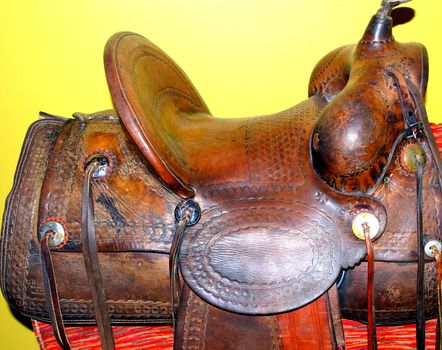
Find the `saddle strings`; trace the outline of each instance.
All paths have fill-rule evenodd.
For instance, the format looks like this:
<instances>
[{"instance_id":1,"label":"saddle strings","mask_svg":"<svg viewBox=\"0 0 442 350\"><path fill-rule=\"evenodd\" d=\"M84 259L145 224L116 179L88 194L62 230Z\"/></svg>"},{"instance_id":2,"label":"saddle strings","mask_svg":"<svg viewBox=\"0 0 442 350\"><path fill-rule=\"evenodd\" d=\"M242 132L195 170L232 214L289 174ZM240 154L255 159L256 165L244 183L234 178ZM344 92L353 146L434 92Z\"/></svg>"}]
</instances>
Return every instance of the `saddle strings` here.
<instances>
[{"instance_id":1,"label":"saddle strings","mask_svg":"<svg viewBox=\"0 0 442 350\"><path fill-rule=\"evenodd\" d=\"M422 207L423 209L423 184L424 164L415 156L413 160L417 166L416 181L416 214L417 252L418 258L417 265L416 296L416 342L418 350L425 350L425 266ZM417 143L418 137L418 133L422 133L422 119L421 110L418 108L416 92L420 94L418 88L413 92L410 87L411 81L405 79L399 72L389 71L386 75L393 79L398 96L405 125L404 132L405 136L414 138ZM413 107L414 111L410 109L407 114L407 109L405 106L403 90L408 90L414 105ZM423 128L423 135L428 138L428 132ZM421 118L421 123L417 123L417 116Z\"/></svg>"},{"instance_id":2,"label":"saddle strings","mask_svg":"<svg viewBox=\"0 0 442 350\"><path fill-rule=\"evenodd\" d=\"M439 184L439 189L442 189L442 163L440 154L438 150L435 146L436 144L429 123L424 104L423 98L418 89L408 78L405 78L406 83L410 94L416 108L417 114L420 120L427 145L428 145L433 160L436 166L437 173L437 177ZM438 283L437 282L438 294L438 332L436 348L438 349L442 349L441 338L442 304L441 291L441 285L442 267L440 251L438 255L434 254L436 259ZM418 248L419 253L422 253L422 260L424 252L423 242ZM425 340L425 318L423 321L423 343ZM423 344L417 349L424 349L425 344ZM422 310L422 317L424 317L424 313ZM421 224L421 230L422 228L422 222ZM422 269L422 275L423 273L423 267Z\"/></svg>"},{"instance_id":3,"label":"saddle strings","mask_svg":"<svg viewBox=\"0 0 442 350\"><path fill-rule=\"evenodd\" d=\"M417 243L418 259L417 282L416 318L416 332L417 350L425 350L425 298L425 264L424 255L423 222L422 213L423 201L423 197L422 193L423 189L423 180L424 166L416 157L416 161L418 168L416 179L416 186L417 208L416 216L417 224Z\"/></svg>"},{"instance_id":4,"label":"saddle strings","mask_svg":"<svg viewBox=\"0 0 442 350\"><path fill-rule=\"evenodd\" d=\"M99 265L97 250L95 226L93 197L91 184L94 173L98 170L100 165L98 161L93 161L86 166L82 192L81 223L81 236L83 248L83 256L91 294L98 331L103 349L115 350L115 346L110 317L106 301L107 300Z\"/></svg>"},{"instance_id":5,"label":"saddle strings","mask_svg":"<svg viewBox=\"0 0 442 350\"><path fill-rule=\"evenodd\" d=\"M436 261L437 267L437 293L438 305L441 305L442 301L442 253L434 244L431 249ZM438 309L437 331L436 344L437 342L436 349L442 350L441 344L442 332L441 324L442 316L442 309L440 306Z\"/></svg>"},{"instance_id":6,"label":"saddle strings","mask_svg":"<svg viewBox=\"0 0 442 350\"><path fill-rule=\"evenodd\" d=\"M173 327L175 330L175 325L176 311L180 296L181 284L179 279L178 268L178 256L184 236L185 230L189 223L191 218L191 214L190 210L186 210L181 218L178 222L175 234L172 243L170 250L169 259L169 273L170 283L171 299L172 315Z\"/></svg>"},{"instance_id":7,"label":"saddle strings","mask_svg":"<svg viewBox=\"0 0 442 350\"><path fill-rule=\"evenodd\" d=\"M93 202L91 184L93 175L100 165L96 162L91 162L85 170L82 193L81 219L81 235L83 247L83 255L95 313L99 334L103 349L110 350L114 350L115 348L109 314L107 309L106 300L101 275L99 268L96 243ZM71 346L68 338L61 311L60 301L55 273L49 241L55 233L49 230L40 240L43 277L44 288L54 333L56 339L59 345L65 350L70 350Z\"/></svg>"},{"instance_id":8,"label":"saddle strings","mask_svg":"<svg viewBox=\"0 0 442 350\"><path fill-rule=\"evenodd\" d=\"M439 151L435 147L435 141L432 134L425 108L423 99L418 88L407 78L402 76L400 73L390 70L385 75L393 79L397 91L405 125L404 130L398 134L394 142L386 163L377 182L366 194L371 195L376 189L385 175L393 158L396 149L400 142L406 137L414 137L416 140L419 132L424 135L424 138L429 147L432 158L436 166L438 176L439 188L442 188L442 164ZM416 177L416 201L417 211L416 215L417 225L418 265L417 280L417 292L416 329L417 349L421 350L425 348L425 323L424 300L425 293L424 278L425 261L424 256L423 221L422 215L423 199L422 193L424 165L416 157L415 160L418 170ZM413 102L415 114L410 110L407 114L407 110L403 97L403 90L401 84L408 92ZM439 298L438 304L439 314L438 325L440 325L442 318L442 306L441 302L442 298ZM438 274L442 275L442 263L438 265ZM442 349L440 342L440 335L438 338L438 348ZM438 292L440 295L440 283L438 283ZM418 122L416 118L420 119Z\"/></svg>"},{"instance_id":9,"label":"saddle strings","mask_svg":"<svg viewBox=\"0 0 442 350\"><path fill-rule=\"evenodd\" d=\"M374 251L370 234L370 228L368 224L364 222L363 227L364 237L367 250L367 261L368 265L367 282L367 313L368 319L367 326L368 350L377 350L376 324L375 315L374 273Z\"/></svg>"},{"instance_id":10,"label":"saddle strings","mask_svg":"<svg viewBox=\"0 0 442 350\"><path fill-rule=\"evenodd\" d=\"M51 252L49 245L49 241L54 234L53 232L49 231L40 239L41 249L41 254L43 278L44 289L52 325L54 335L59 345L61 346L63 350L70 350L71 348L65 329L60 305L56 279L53 264Z\"/></svg>"}]
</instances>

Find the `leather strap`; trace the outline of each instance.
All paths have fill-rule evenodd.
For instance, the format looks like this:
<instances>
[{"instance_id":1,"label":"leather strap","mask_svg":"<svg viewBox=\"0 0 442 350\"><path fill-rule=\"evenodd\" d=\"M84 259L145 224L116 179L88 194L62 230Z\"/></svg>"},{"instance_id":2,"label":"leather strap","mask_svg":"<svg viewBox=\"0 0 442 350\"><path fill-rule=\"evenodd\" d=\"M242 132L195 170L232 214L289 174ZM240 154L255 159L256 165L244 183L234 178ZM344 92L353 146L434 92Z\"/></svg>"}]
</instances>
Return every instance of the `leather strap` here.
<instances>
[{"instance_id":1,"label":"leather strap","mask_svg":"<svg viewBox=\"0 0 442 350\"><path fill-rule=\"evenodd\" d=\"M59 300L57 285L50 248L48 243L51 235L51 232L43 236L40 241L41 247L41 254L43 278L45 293L53 330L55 337L59 345L65 350L70 350L71 346L68 339L64 325Z\"/></svg>"},{"instance_id":2,"label":"leather strap","mask_svg":"<svg viewBox=\"0 0 442 350\"><path fill-rule=\"evenodd\" d=\"M416 178L416 186L417 208L416 212L417 230L417 239L418 261L417 286L416 315L416 330L417 350L425 350L425 328L424 299L425 295L424 274L425 263L424 256L423 222L422 213L422 194L423 186L422 184L424 167L417 159L418 170Z\"/></svg>"},{"instance_id":3,"label":"leather strap","mask_svg":"<svg viewBox=\"0 0 442 350\"><path fill-rule=\"evenodd\" d=\"M374 251L371 238L370 237L370 231L369 227L366 223L364 226L364 235L367 251L367 262L368 266L367 281L367 304L368 320L367 329L368 350L376 350L377 348L376 328L375 313L374 283L374 263L375 259L374 255Z\"/></svg>"},{"instance_id":4,"label":"leather strap","mask_svg":"<svg viewBox=\"0 0 442 350\"><path fill-rule=\"evenodd\" d=\"M425 307L424 303L425 295L424 275L425 263L425 259L423 229L423 218L422 213L423 203L423 178L424 166L418 158L414 158L418 169L416 176L416 221L418 262L417 279L416 308L416 341L418 350L425 350ZM417 87L408 78L404 78L400 75L396 76L392 71L390 75L395 81L403 113L406 109L404 103L403 96L409 96L414 105L414 109L416 113L416 119L410 120L405 119L405 124L407 128L412 130L411 136L417 137L417 132L422 131L432 154L432 158L436 165L438 174L439 185L442 185L442 171L441 158L439 153L435 146L434 137L432 134L425 109L423 98ZM406 90L408 94L404 95L402 90ZM416 125L411 125L414 121Z\"/></svg>"},{"instance_id":5,"label":"leather strap","mask_svg":"<svg viewBox=\"0 0 442 350\"><path fill-rule=\"evenodd\" d=\"M433 246L432 249L436 262L437 266L437 287L438 309L437 331L436 344L436 350L442 350L442 345L441 341L442 337L441 331L442 331L441 327L442 315L442 253L436 248L438 247Z\"/></svg>"},{"instance_id":6,"label":"leather strap","mask_svg":"<svg viewBox=\"0 0 442 350\"><path fill-rule=\"evenodd\" d=\"M278 318L280 329L280 336L282 339L283 350L289 350L318 349L324 350L329 349L345 349L345 343L343 329L339 309L339 302L335 285L329 291L321 296L321 297L300 309L279 315Z\"/></svg>"},{"instance_id":7,"label":"leather strap","mask_svg":"<svg viewBox=\"0 0 442 350\"><path fill-rule=\"evenodd\" d=\"M83 185L82 198L81 237L83 246L83 254L91 295L93 303L96 320L100 338L103 349L111 350L115 349L115 347L110 318L106 301L107 300L101 275L98 258L96 240L94 217L94 208L91 184L92 177L94 173L98 168L98 163L93 162L86 168Z\"/></svg>"},{"instance_id":8,"label":"leather strap","mask_svg":"<svg viewBox=\"0 0 442 350\"><path fill-rule=\"evenodd\" d=\"M336 340L336 348L339 350L345 349L345 337L342 319L341 309L339 301L339 297L337 284L334 284L327 293L328 295L328 308L331 318L332 323L331 326L332 333L334 333L334 337Z\"/></svg>"},{"instance_id":9,"label":"leather strap","mask_svg":"<svg viewBox=\"0 0 442 350\"><path fill-rule=\"evenodd\" d=\"M175 329L175 321L176 311L178 306L178 302L180 297L181 285L178 273L178 256L183 239L185 230L190 220L190 213L186 212L181 220L178 222L177 227L171 246L169 256L169 272L170 284L171 296L172 314L173 326Z\"/></svg>"}]
</instances>

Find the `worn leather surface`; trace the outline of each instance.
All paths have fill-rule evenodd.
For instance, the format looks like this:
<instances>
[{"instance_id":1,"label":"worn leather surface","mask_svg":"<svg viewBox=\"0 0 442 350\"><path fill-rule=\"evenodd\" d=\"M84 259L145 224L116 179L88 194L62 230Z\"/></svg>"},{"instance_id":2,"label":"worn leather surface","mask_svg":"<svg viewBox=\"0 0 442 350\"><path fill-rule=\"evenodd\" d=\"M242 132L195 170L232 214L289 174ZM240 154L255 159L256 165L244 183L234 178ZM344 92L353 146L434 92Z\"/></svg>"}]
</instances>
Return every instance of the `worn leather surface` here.
<instances>
[{"instance_id":1,"label":"worn leather surface","mask_svg":"<svg viewBox=\"0 0 442 350\"><path fill-rule=\"evenodd\" d=\"M96 225L100 267L104 282L112 322L170 322L171 312L169 296L168 253L174 227L173 214L169 217L160 216L158 212L173 211L177 199L159 184L149 173L133 145L128 143L118 119L99 118L92 120L71 119L64 124L58 120L41 120L31 127L24 147L14 187L9 197L4 219L2 243L2 289L10 304L24 314L34 318L49 321L42 281L39 245L37 235L38 221L50 217L58 217L64 221L69 231L69 242L62 248L52 252L64 319L68 323L93 322L94 318L89 288L81 252L80 225L80 205L84 163L88 155L104 149L114 157L115 165L111 178L101 182L94 182Z\"/></svg>"},{"instance_id":2,"label":"worn leather surface","mask_svg":"<svg viewBox=\"0 0 442 350\"><path fill-rule=\"evenodd\" d=\"M408 210L416 207L415 177L403 169L400 163L400 153L394 159L388 182L383 184L374 194L386 206L389 218L386 230L380 239L374 243L376 258L375 290L376 296L376 310L379 324L396 324L414 321L416 312L416 294L417 264L416 215ZM343 316L361 321L366 321L366 280L365 276L366 266L363 262L358 268L348 270L340 288L343 312ZM424 232L430 237L436 238L440 236L441 210L442 197L440 187L437 181L436 167L432 159L428 156L428 161L424 175L423 201L424 205ZM427 258L425 270L425 306L427 318L437 316L437 274L434 259ZM424 141L421 145L429 156L429 150Z\"/></svg>"},{"instance_id":3,"label":"worn leather surface","mask_svg":"<svg viewBox=\"0 0 442 350\"><path fill-rule=\"evenodd\" d=\"M315 300L332 286L342 269L352 268L365 257L365 246L351 234L351 221L359 211L372 211L380 220L380 233L385 233L375 244L377 260L376 300L380 322L405 321L414 315L410 309L416 291L409 287L416 261L414 175L406 171L401 163L401 153L411 140L403 140L395 150L393 146L413 106L405 95L401 95L388 72L410 78L424 95L428 72L426 51L420 44L399 44L391 36L391 23L374 33L371 23L359 44L338 49L321 60L312 74L308 100L275 115L225 120L213 117L188 78L170 58L147 39L133 33L120 33L111 38L105 50L105 65L112 96L122 121L104 114L94 116L80 115L61 126L61 121L40 121L33 126L26 141L14 187L8 200L2 239L2 289L11 304L21 312L38 319L49 320L41 279L37 227L48 218L62 219L69 231L68 243L52 252L65 321L69 323L93 322L89 289L83 263L80 233L81 185L87 160L98 153L107 156L111 164L110 174L92 184L95 201L95 221L100 265L112 322L170 322L171 315L168 270L168 255L175 227L174 208L184 198L193 198L202 208L202 219L186 232L180 256L181 273L186 284L184 298L199 300L200 306L211 310L214 325L222 319L236 320L237 316L224 310L242 313L245 321L256 322L256 330L268 326L265 316L250 316L289 311L308 305L300 314L304 317ZM424 231L439 238L441 191L425 138L417 139L429 159L424 174ZM364 283L365 275L363 264L348 271L340 291L346 316L363 319L366 306ZM427 307L431 315L435 303L433 263L427 262ZM269 348L280 346L269 337ZM185 327L182 310L178 327ZM210 326L214 338L220 330ZM394 151L392 161L388 166L387 157ZM243 340L232 332L232 339ZM327 310L322 316L331 319Z\"/></svg>"},{"instance_id":4,"label":"worn leather surface","mask_svg":"<svg viewBox=\"0 0 442 350\"><path fill-rule=\"evenodd\" d=\"M231 311L252 314L281 312L297 308L315 299L330 287L336 279L341 268L351 266L358 262L365 253L365 246L353 236L350 229L352 216L359 206L366 206L378 214L383 230L386 220L384 208L379 202L362 194L349 197L333 191L318 177L310 161L310 139L318 117L326 102L322 96L315 96L285 111L269 116L224 120L210 115L190 82L171 59L147 39L133 33L120 33L111 38L105 50L105 61L111 93L127 130L152 166L166 184L179 195L185 195L186 183L191 185L203 213L200 223L191 228L184 238L180 262L184 279L201 298L217 306ZM161 175L164 171L180 181L174 184L169 183L168 175ZM156 163L155 156L162 156Z\"/></svg>"},{"instance_id":5,"label":"worn leather surface","mask_svg":"<svg viewBox=\"0 0 442 350\"><path fill-rule=\"evenodd\" d=\"M424 47L417 43L399 43L393 39L391 18L374 16L358 44L341 47L328 54L316 65L309 83L310 100L274 116L261 116L249 119L225 120L213 117L187 77L169 57L148 40L134 33L118 33L111 38L105 49L105 65L111 93L125 128L164 183L180 196L193 197L203 206L203 221L191 230L184 240L181 261L183 276L192 289L203 299L228 310L259 314L272 310L285 311L291 308L278 300L278 305L259 305L259 301L272 299L271 295L291 294L282 284L296 280L304 266L293 264L287 257L294 254L291 248L306 252L306 238L291 242L285 238L286 246L267 239L270 230L280 236L284 229L291 238L301 230L318 242L319 227L303 225L302 219L288 225L272 206L299 210L313 222L319 221L314 208L320 208L314 198L321 197L328 204L337 191L353 195L369 193L386 207L388 222L385 234L375 244L377 261L409 262L408 270L414 269L417 255L415 232L415 176L405 170L401 162L402 152L412 140L404 140L394 149L396 140L415 114L417 108L395 80L396 76L409 78L424 96L428 77L428 57ZM439 237L441 189L436 180L436 169L433 161L429 160L424 175L424 231L433 237ZM246 247L249 243L252 251L261 251L272 258L272 264L262 261L256 262L249 255L237 255L236 247ZM292 309L314 298L311 286L323 283L313 273L308 275L310 281L301 283L312 293L301 302L292 297ZM434 273L429 275L426 291L430 309L435 307ZM378 282L375 301L383 305L382 298L391 288L391 284ZM295 202L275 205L264 203L266 198L297 198ZM265 216L271 211L281 222L268 229ZM256 225L249 224L247 215L236 220L237 213L247 208ZM357 268L347 273L354 278L365 279L363 271ZM417 140L424 149L428 159L432 157L424 137ZM412 321L411 314L396 310L401 321ZM286 275L277 263L280 256L290 268ZM408 310L410 306L400 302L414 298L414 291L396 304ZM353 294L351 287L344 282L340 295ZM398 269L397 281L410 277L404 269ZM240 226L236 231L228 223L231 218ZM354 304L355 314L365 306ZM333 217L332 204L325 211ZM330 186L323 188L317 176ZM331 237L336 237L335 228L330 228ZM273 291L266 295L264 284ZM256 271L264 271L264 276L257 277ZM391 322L380 316L378 322ZM256 210L256 199L263 207ZM306 254L306 261L315 256ZM256 293L252 286L260 286ZM274 189L267 186L269 179ZM247 256L243 261L237 256ZM296 282L290 285L299 288Z\"/></svg>"},{"instance_id":6,"label":"worn leather surface","mask_svg":"<svg viewBox=\"0 0 442 350\"><path fill-rule=\"evenodd\" d=\"M175 349L235 349L277 350L288 349L292 350L303 349L336 349L335 330L330 318L329 297L327 293L303 308L298 310L278 315L256 316L241 315L213 307L202 300L187 287L185 287L180 305L178 325L174 337Z\"/></svg>"}]
</instances>

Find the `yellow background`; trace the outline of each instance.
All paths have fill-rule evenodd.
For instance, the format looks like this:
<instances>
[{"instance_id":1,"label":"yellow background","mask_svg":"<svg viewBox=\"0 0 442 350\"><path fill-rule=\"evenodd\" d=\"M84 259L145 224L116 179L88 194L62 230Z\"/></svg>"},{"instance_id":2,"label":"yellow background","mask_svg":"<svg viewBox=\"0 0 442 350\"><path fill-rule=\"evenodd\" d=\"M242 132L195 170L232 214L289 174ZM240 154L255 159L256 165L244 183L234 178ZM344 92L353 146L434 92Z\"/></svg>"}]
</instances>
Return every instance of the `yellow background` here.
<instances>
[{"instance_id":1,"label":"yellow background","mask_svg":"<svg viewBox=\"0 0 442 350\"><path fill-rule=\"evenodd\" d=\"M105 79L102 61L102 51L107 38L116 31L127 30L139 32L153 41L177 61L197 87L213 114L220 116L242 116L276 112L305 99L309 75L314 65L325 53L343 44L354 43L360 38L367 22L378 6L381 0L359 1L337 0L288 0L284 1L256 0L164 0L87 0L65 1L60 0L10 1L5 0L0 2L0 137L1 143L0 166L0 202L2 206L11 187L15 168L24 135L29 124L36 119L40 110L69 117L74 111L91 112L112 107ZM427 46L430 58L430 80L427 101L430 120L442 122L442 113L439 107L442 79L441 22L442 0L415 0L407 6L415 10L415 17L410 23L395 28L395 38L400 41L421 41ZM12 318L5 302L0 300L0 349L38 349L33 334Z\"/></svg>"}]
</instances>

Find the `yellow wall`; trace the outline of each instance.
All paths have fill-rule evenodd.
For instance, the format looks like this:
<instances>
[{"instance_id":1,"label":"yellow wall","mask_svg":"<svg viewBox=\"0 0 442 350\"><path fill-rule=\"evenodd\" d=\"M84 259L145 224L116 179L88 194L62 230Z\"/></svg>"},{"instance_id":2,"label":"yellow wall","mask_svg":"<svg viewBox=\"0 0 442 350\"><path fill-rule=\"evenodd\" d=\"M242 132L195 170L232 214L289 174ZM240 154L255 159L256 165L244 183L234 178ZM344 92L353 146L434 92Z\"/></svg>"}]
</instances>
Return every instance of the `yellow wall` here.
<instances>
[{"instance_id":1,"label":"yellow wall","mask_svg":"<svg viewBox=\"0 0 442 350\"><path fill-rule=\"evenodd\" d=\"M87 0L65 1L61 0L15 1L0 1L0 138L1 142L0 167L0 203L3 203L12 184L13 175L23 138L27 128L41 110L56 114L68 116L75 111L91 112L112 107L105 80L102 62L102 49L108 37L115 32L125 30L139 32L153 41L173 57L187 73L215 115L222 116L235 116L261 114L279 111L305 98L309 74L315 62L327 52L338 46L357 41L381 0L359 1L337 0L293 0L275 1L253 0L142 0ZM430 81L427 100L430 119L442 122L442 114L438 105L442 83L441 15L442 4L440 0L417 0L407 5L415 10L416 16L410 23L395 28L395 37L400 41L421 41L427 46L430 57ZM37 349L32 332L27 330L12 318L4 302L0 300L0 349Z\"/></svg>"}]
</instances>

